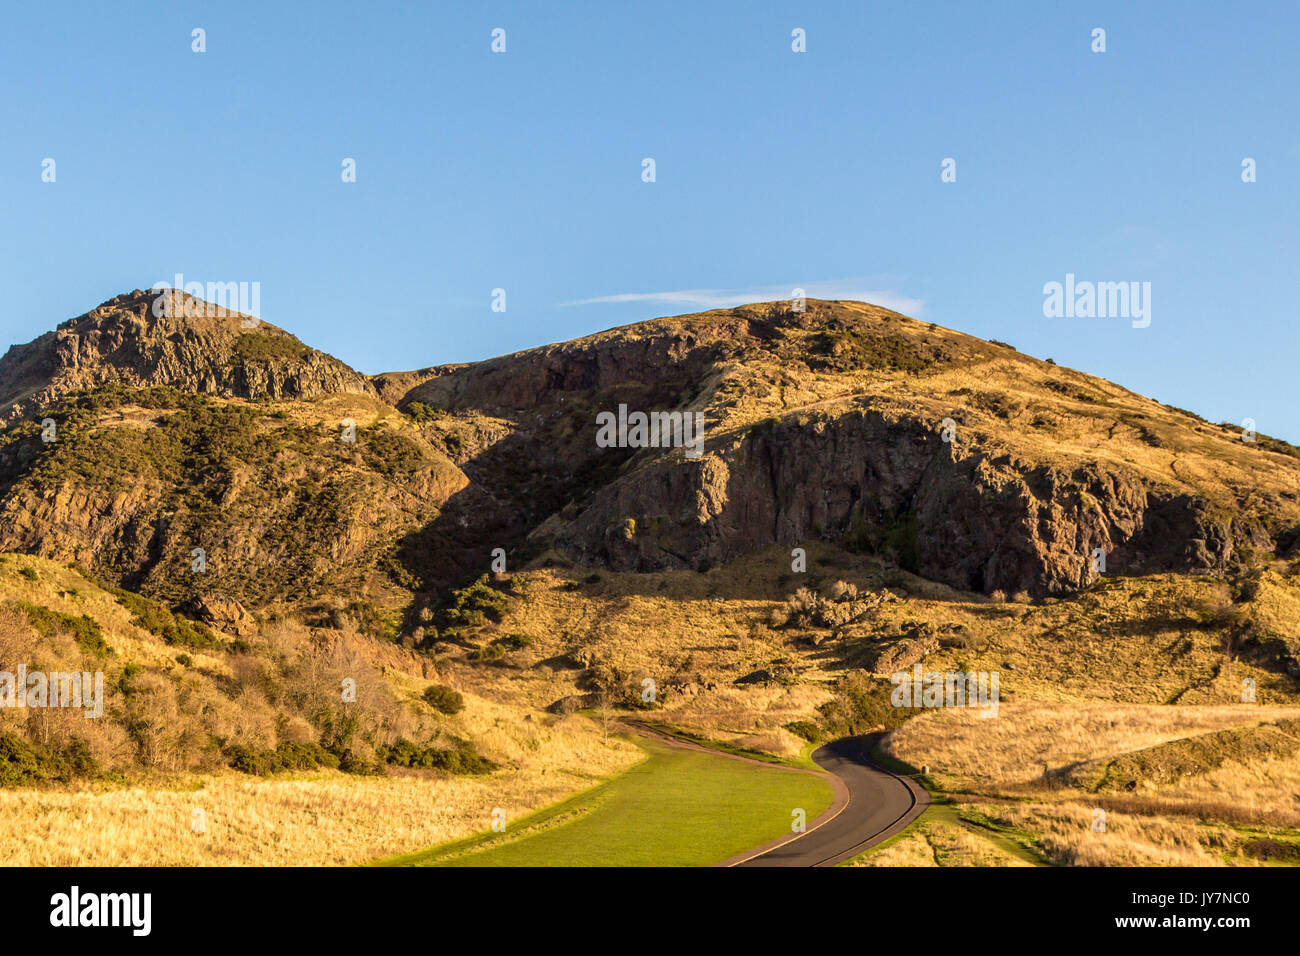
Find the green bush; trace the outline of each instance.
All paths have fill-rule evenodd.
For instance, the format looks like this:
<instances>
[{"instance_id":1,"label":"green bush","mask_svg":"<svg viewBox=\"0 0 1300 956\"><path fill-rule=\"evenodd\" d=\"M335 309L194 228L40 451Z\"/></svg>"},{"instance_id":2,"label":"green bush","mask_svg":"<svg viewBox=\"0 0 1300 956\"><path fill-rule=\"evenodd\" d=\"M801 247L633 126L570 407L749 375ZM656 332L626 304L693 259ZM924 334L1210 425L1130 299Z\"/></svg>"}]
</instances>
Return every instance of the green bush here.
<instances>
[{"instance_id":1,"label":"green bush","mask_svg":"<svg viewBox=\"0 0 1300 956\"><path fill-rule=\"evenodd\" d=\"M398 634L396 615L387 614L371 601L365 600L355 600L348 604L344 611L355 621L358 632L379 640L396 641Z\"/></svg>"},{"instance_id":2,"label":"green bush","mask_svg":"<svg viewBox=\"0 0 1300 956\"><path fill-rule=\"evenodd\" d=\"M301 358L309 354L311 350L306 346L289 335L279 335L247 332L240 335L236 342L234 350L237 356L244 361L267 362L277 360L291 360Z\"/></svg>"},{"instance_id":3,"label":"green bush","mask_svg":"<svg viewBox=\"0 0 1300 956\"><path fill-rule=\"evenodd\" d=\"M455 715L465 708L463 697L458 691L443 685L432 685L423 692L423 700L436 710L447 715Z\"/></svg>"},{"instance_id":4,"label":"green bush","mask_svg":"<svg viewBox=\"0 0 1300 956\"><path fill-rule=\"evenodd\" d=\"M466 655L466 659L474 661L483 662L493 661L503 657L507 650L495 640L487 644L472 650Z\"/></svg>"},{"instance_id":5,"label":"green bush","mask_svg":"<svg viewBox=\"0 0 1300 956\"><path fill-rule=\"evenodd\" d=\"M439 628L481 627L490 622L499 622L504 616L510 602L510 598L487 583L489 578L485 575L467 587L453 591L450 602L440 612Z\"/></svg>"},{"instance_id":6,"label":"green bush","mask_svg":"<svg viewBox=\"0 0 1300 956\"><path fill-rule=\"evenodd\" d=\"M912 573L919 573L921 561L916 512L909 511L895 518L894 522L886 528L884 539L886 547L893 553L899 566Z\"/></svg>"},{"instance_id":7,"label":"green bush","mask_svg":"<svg viewBox=\"0 0 1300 956\"><path fill-rule=\"evenodd\" d=\"M242 745L231 745L224 751L230 767L241 772L257 775L264 775L270 772L270 762L269 752L259 752Z\"/></svg>"},{"instance_id":8,"label":"green bush","mask_svg":"<svg viewBox=\"0 0 1300 956\"><path fill-rule=\"evenodd\" d=\"M833 699L820 707L821 727L827 737L832 738L854 735L881 728L890 729L898 726L910 717L920 712L919 708L894 708L890 699L893 687L889 681L869 678L863 672L853 672L838 683Z\"/></svg>"},{"instance_id":9,"label":"green bush","mask_svg":"<svg viewBox=\"0 0 1300 956\"><path fill-rule=\"evenodd\" d=\"M2 733L0 737L0 786L12 787L41 781L47 779L42 758L34 748L24 740L11 733Z\"/></svg>"},{"instance_id":10,"label":"green bush","mask_svg":"<svg viewBox=\"0 0 1300 956\"><path fill-rule=\"evenodd\" d=\"M339 769L346 773L357 775L382 775L384 771L384 764L380 761L370 761L361 757L350 750L344 750L339 757Z\"/></svg>"},{"instance_id":11,"label":"green bush","mask_svg":"<svg viewBox=\"0 0 1300 956\"><path fill-rule=\"evenodd\" d=\"M921 353L908 337L895 333L871 334L852 329L831 329L817 334L811 341L811 366L843 371L865 368L897 370L915 374L925 370L933 364L932 360Z\"/></svg>"},{"instance_id":12,"label":"green bush","mask_svg":"<svg viewBox=\"0 0 1300 956\"><path fill-rule=\"evenodd\" d=\"M367 467L395 482L405 482L429 464L422 447L405 434L391 427L375 426L359 431L357 444Z\"/></svg>"},{"instance_id":13,"label":"green bush","mask_svg":"<svg viewBox=\"0 0 1300 956\"><path fill-rule=\"evenodd\" d=\"M25 786L48 781L67 782L79 777L91 777L98 774L99 769L85 741L73 738L61 749L37 747L13 733L0 733L0 787Z\"/></svg>"},{"instance_id":14,"label":"green bush","mask_svg":"<svg viewBox=\"0 0 1300 956\"><path fill-rule=\"evenodd\" d=\"M206 625L174 613L163 605L137 594L112 586L105 586L107 590L115 596L119 603L132 614L132 623L158 637L170 645L179 645L197 648L214 648L220 645L219 637Z\"/></svg>"},{"instance_id":15,"label":"green bush","mask_svg":"<svg viewBox=\"0 0 1300 956\"><path fill-rule=\"evenodd\" d=\"M419 401L413 401L403 409L404 413L420 424L426 424L438 421L448 417L448 413L443 410Z\"/></svg>"},{"instance_id":16,"label":"green bush","mask_svg":"<svg viewBox=\"0 0 1300 956\"><path fill-rule=\"evenodd\" d=\"M230 745L224 750L229 766L236 770L253 775L264 776L278 772L292 770L308 770L323 766L335 769L340 768L340 758L314 743L305 744L283 741L273 750L258 750L242 745Z\"/></svg>"},{"instance_id":17,"label":"green bush","mask_svg":"<svg viewBox=\"0 0 1300 956\"><path fill-rule=\"evenodd\" d=\"M529 635L513 633L503 637L495 638L487 644L470 652L466 657L471 660L488 661L497 659L509 652L532 646L533 640Z\"/></svg>"},{"instance_id":18,"label":"green bush","mask_svg":"<svg viewBox=\"0 0 1300 956\"><path fill-rule=\"evenodd\" d=\"M338 768L340 761L338 757L314 743L300 744L283 740L277 747L275 753L281 768L287 770L305 770L323 766L331 768Z\"/></svg>"},{"instance_id":19,"label":"green bush","mask_svg":"<svg viewBox=\"0 0 1300 956\"><path fill-rule=\"evenodd\" d=\"M819 742L824 736L822 730L814 722L799 720L785 725L785 729L807 741L813 743Z\"/></svg>"},{"instance_id":20,"label":"green bush","mask_svg":"<svg viewBox=\"0 0 1300 956\"><path fill-rule=\"evenodd\" d=\"M143 666L129 662L124 665L117 682L117 690L123 697L128 699L134 694L136 689L134 679L144 671Z\"/></svg>"},{"instance_id":21,"label":"green bush","mask_svg":"<svg viewBox=\"0 0 1300 956\"><path fill-rule=\"evenodd\" d=\"M56 611L44 606L19 601L19 605L26 614L31 624L42 636L51 637L59 633L68 633L84 651L100 658L111 652L98 622L86 615L76 616Z\"/></svg>"},{"instance_id":22,"label":"green bush","mask_svg":"<svg viewBox=\"0 0 1300 956\"><path fill-rule=\"evenodd\" d=\"M386 764L416 769L432 769L458 775L477 775L489 773L496 768L495 764L480 755L469 741L457 741L455 748L421 747L403 738L392 745L379 748L376 755Z\"/></svg>"}]
</instances>

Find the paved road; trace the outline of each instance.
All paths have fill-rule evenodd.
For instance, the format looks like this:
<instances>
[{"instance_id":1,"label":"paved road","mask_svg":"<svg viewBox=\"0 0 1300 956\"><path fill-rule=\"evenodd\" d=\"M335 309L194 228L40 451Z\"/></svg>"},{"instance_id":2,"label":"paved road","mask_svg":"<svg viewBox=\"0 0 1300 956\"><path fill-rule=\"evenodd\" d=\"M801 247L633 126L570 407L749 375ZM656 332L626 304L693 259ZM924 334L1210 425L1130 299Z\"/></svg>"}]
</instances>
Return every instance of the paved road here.
<instances>
[{"instance_id":1,"label":"paved road","mask_svg":"<svg viewBox=\"0 0 1300 956\"><path fill-rule=\"evenodd\" d=\"M853 857L899 832L923 812L931 801L925 789L909 778L895 774L872 763L869 754L880 734L870 734L833 741L812 753L813 760L841 782L847 790L847 799L835 812L811 822L806 833L775 846L761 847L752 853L727 861L727 865L756 866L831 866Z\"/></svg>"}]
</instances>

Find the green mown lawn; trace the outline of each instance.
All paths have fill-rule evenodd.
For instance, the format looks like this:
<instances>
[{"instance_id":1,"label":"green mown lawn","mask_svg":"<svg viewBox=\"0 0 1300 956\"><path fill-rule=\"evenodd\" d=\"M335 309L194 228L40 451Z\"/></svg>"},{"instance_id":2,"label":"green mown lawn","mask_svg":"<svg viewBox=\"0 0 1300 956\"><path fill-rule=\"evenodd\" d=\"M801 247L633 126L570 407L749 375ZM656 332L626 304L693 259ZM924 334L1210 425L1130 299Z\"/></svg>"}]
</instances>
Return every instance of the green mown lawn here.
<instances>
[{"instance_id":1,"label":"green mown lawn","mask_svg":"<svg viewBox=\"0 0 1300 956\"><path fill-rule=\"evenodd\" d=\"M802 807L809 823L831 804L832 788L824 778L807 773L752 764L709 753L673 749L655 740L637 739L650 758L605 784L509 825L506 834L487 833L439 847L382 861L381 865L500 866L686 866L711 864L791 832L792 810Z\"/></svg>"}]
</instances>

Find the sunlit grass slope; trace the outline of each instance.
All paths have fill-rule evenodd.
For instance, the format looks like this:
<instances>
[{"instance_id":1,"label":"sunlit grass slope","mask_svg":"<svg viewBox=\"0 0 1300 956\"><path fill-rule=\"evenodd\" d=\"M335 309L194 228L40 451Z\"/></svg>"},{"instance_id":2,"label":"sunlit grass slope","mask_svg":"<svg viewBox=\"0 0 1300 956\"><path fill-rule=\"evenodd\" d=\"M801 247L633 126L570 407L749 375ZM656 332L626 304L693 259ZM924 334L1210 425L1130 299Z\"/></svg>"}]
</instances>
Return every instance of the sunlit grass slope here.
<instances>
[{"instance_id":1,"label":"sunlit grass slope","mask_svg":"<svg viewBox=\"0 0 1300 956\"><path fill-rule=\"evenodd\" d=\"M384 862L399 865L505 866L706 866L790 832L794 809L803 809L809 822L829 806L833 792L825 778L806 772L767 766L695 750L678 750L656 741L642 740L648 759L604 785L517 823L507 822L506 833L488 834Z\"/></svg>"}]
</instances>

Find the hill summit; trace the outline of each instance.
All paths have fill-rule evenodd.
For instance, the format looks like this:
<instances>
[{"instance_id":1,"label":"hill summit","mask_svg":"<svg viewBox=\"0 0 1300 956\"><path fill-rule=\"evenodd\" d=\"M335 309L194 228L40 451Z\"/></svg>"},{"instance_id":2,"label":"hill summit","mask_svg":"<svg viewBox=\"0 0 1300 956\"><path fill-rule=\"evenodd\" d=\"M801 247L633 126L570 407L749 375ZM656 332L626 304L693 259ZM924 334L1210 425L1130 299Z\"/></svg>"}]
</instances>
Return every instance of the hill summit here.
<instances>
[{"instance_id":1,"label":"hill summit","mask_svg":"<svg viewBox=\"0 0 1300 956\"><path fill-rule=\"evenodd\" d=\"M72 392L113 384L129 387L168 386L194 393L243 398L310 398L320 394L340 392L368 394L373 391L366 378L334 358L310 348L289 333L259 319L213 305L178 291L135 291L117 296L28 343L11 347L0 361L0 420L10 420Z\"/></svg>"}]
</instances>

